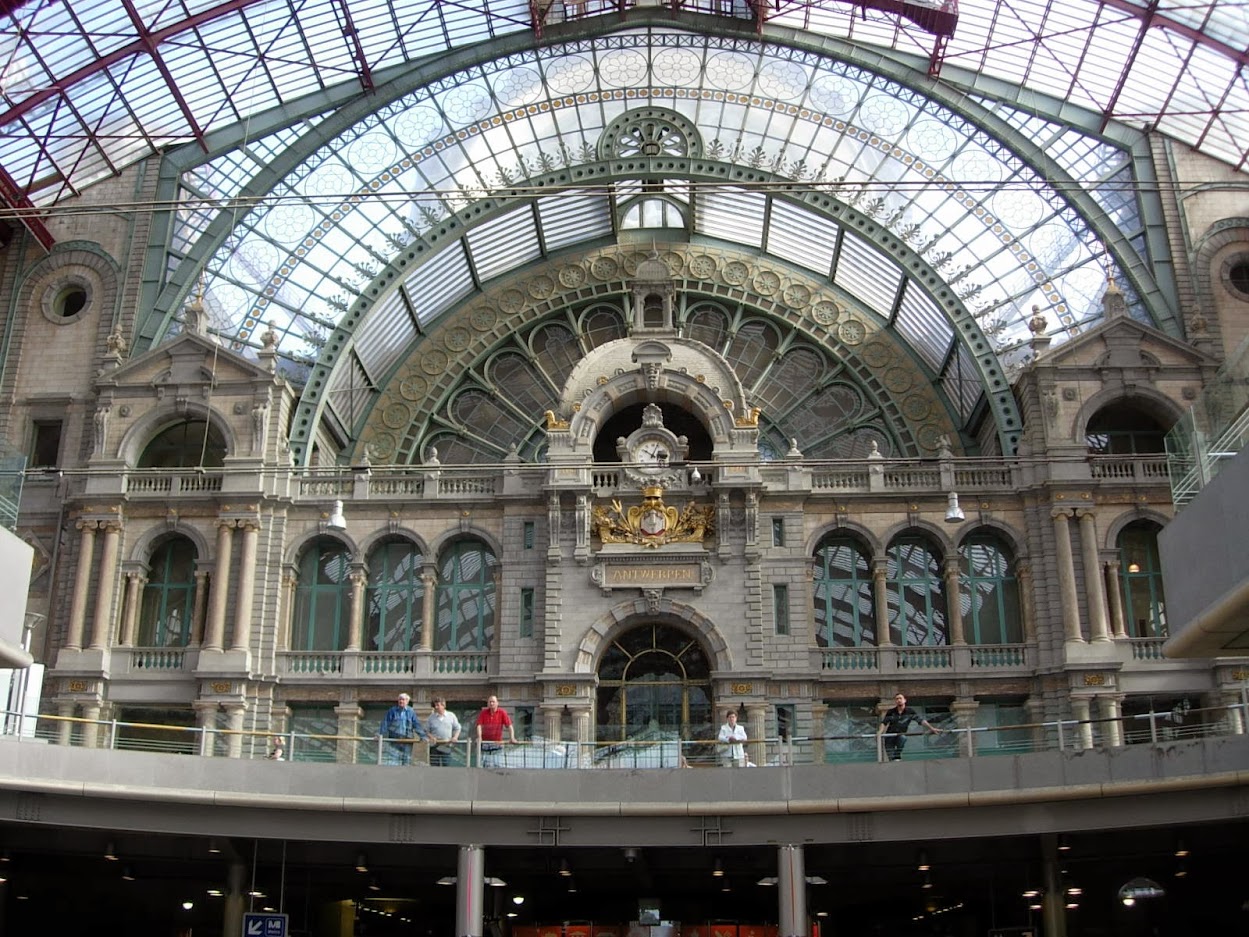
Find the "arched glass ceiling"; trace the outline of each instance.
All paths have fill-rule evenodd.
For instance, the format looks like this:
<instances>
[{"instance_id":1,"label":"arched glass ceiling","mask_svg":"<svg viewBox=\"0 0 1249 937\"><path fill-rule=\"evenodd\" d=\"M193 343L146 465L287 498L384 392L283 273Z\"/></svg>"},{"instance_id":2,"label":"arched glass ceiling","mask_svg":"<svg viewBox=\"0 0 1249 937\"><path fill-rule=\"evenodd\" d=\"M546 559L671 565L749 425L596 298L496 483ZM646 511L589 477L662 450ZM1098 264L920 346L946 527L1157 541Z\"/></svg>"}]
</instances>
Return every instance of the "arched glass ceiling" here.
<instances>
[{"instance_id":1,"label":"arched glass ceiling","mask_svg":"<svg viewBox=\"0 0 1249 937\"><path fill-rule=\"evenodd\" d=\"M434 80L379 108L331 139L310 128L305 157L250 210L228 218L232 230L207 263L207 304L219 330L244 345L273 322L282 354L311 362L350 306L387 264L476 200L552 171L593 163L604 127L627 110L652 103L677 112L698 130L706 160L769 173L785 191L701 182L692 186L696 235L733 238L826 277L901 332L935 373L951 351L952 328L916 290L905 290L908 272L871 242L790 199L807 192L829 196L872 219L934 268L974 315L999 352L1008 356L1025 338L1033 304L1045 311L1058 342L1098 319L1107 266L1122 269L1133 315L1166 327L1169 313L1151 278L1149 257L1130 152L1053 121L997 107L1011 121L969 105L960 113L892 79L805 49L668 31L633 31L512 54ZM590 189L579 196L547 197L493 221L416 268L368 326L387 350L487 280L574 242L612 233L609 191ZM240 191L234 154L185 175L183 201L230 197ZM211 241L212 214L189 210L182 214L167 269L173 269L197 240ZM176 312L179 293L171 288L164 299L167 315ZM384 371L385 359L363 363L374 380ZM1108 239L1118 248L1115 262L1104 256Z\"/></svg>"},{"instance_id":2,"label":"arched glass ceiling","mask_svg":"<svg viewBox=\"0 0 1249 937\"><path fill-rule=\"evenodd\" d=\"M6 0L0 40L0 163L20 195L42 206L62 199L146 156L188 142L207 149L214 130L319 93L329 106L381 85L388 71L442 52L532 30L530 4L513 0L395 3L390 0L232 0L228 2L143 0L122 4L114 0ZM994 81L1040 94L1069 102L1108 121L1153 128L1244 170L1249 149L1249 81L1245 70L1249 8L1234 0L960 0L957 25L942 54L941 80L969 92ZM848 2L784 2L769 5L767 30L790 27L913 56L926 68L934 38L899 18ZM684 0L681 14L715 11L713 0ZM657 10L642 14L669 19L674 13ZM620 16L613 3L604 18Z\"/></svg>"}]
</instances>

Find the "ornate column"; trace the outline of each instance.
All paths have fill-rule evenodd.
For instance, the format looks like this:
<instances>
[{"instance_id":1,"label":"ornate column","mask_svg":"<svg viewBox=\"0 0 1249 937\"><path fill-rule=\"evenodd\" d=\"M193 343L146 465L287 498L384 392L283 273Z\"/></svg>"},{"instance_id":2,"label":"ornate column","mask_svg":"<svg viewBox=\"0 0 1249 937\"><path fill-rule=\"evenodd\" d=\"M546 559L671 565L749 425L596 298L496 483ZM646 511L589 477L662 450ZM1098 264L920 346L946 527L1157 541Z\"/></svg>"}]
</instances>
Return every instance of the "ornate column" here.
<instances>
[{"instance_id":1,"label":"ornate column","mask_svg":"<svg viewBox=\"0 0 1249 937\"><path fill-rule=\"evenodd\" d=\"M954 716L960 732L959 743L961 757L973 757L975 750L975 745L973 729L975 724L975 715L978 710L980 703L972 698L956 698L951 704L951 712Z\"/></svg>"},{"instance_id":2,"label":"ornate column","mask_svg":"<svg viewBox=\"0 0 1249 937\"><path fill-rule=\"evenodd\" d=\"M208 582L209 574L207 570L197 568L194 572L195 587L194 591L190 646L197 647L203 642L208 593Z\"/></svg>"},{"instance_id":3,"label":"ornate column","mask_svg":"<svg viewBox=\"0 0 1249 937\"><path fill-rule=\"evenodd\" d=\"M436 621L436 606L437 572L436 567L432 564L426 564L422 567L421 578L423 586L422 617L422 626L420 646L422 651L429 652L433 649L434 632Z\"/></svg>"},{"instance_id":4,"label":"ornate column","mask_svg":"<svg viewBox=\"0 0 1249 937\"><path fill-rule=\"evenodd\" d=\"M1052 515L1056 545L1055 553L1065 640L1071 642L1084 642L1079 615L1073 556L1069 527L1070 512L1067 508L1053 510Z\"/></svg>"},{"instance_id":5,"label":"ornate column","mask_svg":"<svg viewBox=\"0 0 1249 937\"><path fill-rule=\"evenodd\" d=\"M1075 726L1080 749L1093 749L1093 737L1092 726L1090 722L1090 699L1086 697L1072 697L1070 703L1074 719L1079 723Z\"/></svg>"},{"instance_id":6,"label":"ornate column","mask_svg":"<svg viewBox=\"0 0 1249 937\"><path fill-rule=\"evenodd\" d=\"M1085 583L1090 629L1090 640L1097 642L1111 641L1108 625L1104 584L1097 541L1097 535L1094 512L1087 509L1077 509L1081 539L1082 559L1085 575Z\"/></svg>"},{"instance_id":7,"label":"ornate column","mask_svg":"<svg viewBox=\"0 0 1249 937\"><path fill-rule=\"evenodd\" d=\"M365 607L365 589L367 581L367 572L361 564L353 564L348 577L350 586L349 628L346 651L360 651L362 643L363 620Z\"/></svg>"},{"instance_id":8,"label":"ornate column","mask_svg":"<svg viewBox=\"0 0 1249 937\"><path fill-rule=\"evenodd\" d=\"M874 615L878 647L892 646L892 642L888 618L887 587L886 583L887 569L887 560L874 560L872 566Z\"/></svg>"},{"instance_id":9,"label":"ornate column","mask_svg":"<svg viewBox=\"0 0 1249 937\"><path fill-rule=\"evenodd\" d=\"M579 767L591 767L591 743L593 739L589 708L575 710L573 714L578 753L576 762Z\"/></svg>"},{"instance_id":10,"label":"ornate column","mask_svg":"<svg viewBox=\"0 0 1249 937\"><path fill-rule=\"evenodd\" d=\"M829 707L822 701L816 701L811 704L811 729L810 733L812 741L813 757L814 764L824 764L826 757L826 744L824 735L825 729L825 719Z\"/></svg>"},{"instance_id":11,"label":"ornate column","mask_svg":"<svg viewBox=\"0 0 1249 937\"><path fill-rule=\"evenodd\" d=\"M457 893L455 937L483 937L484 850L480 845L470 844L459 846L457 866Z\"/></svg>"},{"instance_id":12,"label":"ornate column","mask_svg":"<svg viewBox=\"0 0 1249 937\"><path fill-rule=\"evenodd\" d=\"M778 937L806 937L808 932L806 898L805 854L802 845L787 845L778 846Z\"/></svg>"},{"instance_id":13,"label":"ornate column","mask_svg":"<svg viewBox=\"0 0 1249 937\"><path fill-rule=\"evenodd\" d=\"M959 561L955 559L946 559L943 568L947 609L947 620L949 628L950 641L952 645L966 645L961 610L961 596L959 572Z\"/></svg>"},{"instance_id":14,"label":"ornate column","mask_svg":"<svg viewBox=\"0 0 1249 937\"><path fill-rule=\"evenodd\" d=\"M767 764L766 727L767 714L769 707L767 703L746 703L747 723L746 727L748 742L746 748L748 755L748 761L756 765L763 765Z\"/></svg>"},{"instance_id":15,"label":"ornate column","mask_svg":"<svg viewBox=\"0 0 1249 937\"><path fill-rule=\"evenodd\" d=\"M207 614L204 650L222 651L224 647L225 618L230 574L234 522L229 520L219 520L215 564L211 582Z\"/></svg>"},{"instance_id":16,"label":"ornate column","mask_svg":"<svg viewBox=\"0 0 1249 937\"><path fill-rule=\"evenodd\" d=\"M68 746L72 745L74 725L72 721L76 712L76 701L59 701L57 705L57 714L60 718L57 725L57 745Z\"/></svg>"},{"instance_id":17,"label":"ornate column","mask_svg":"<svg viewBox=\"0 0 1249 937\"><path fill-rule=\"evenodd\" d=\"M200 749L199 754L205 757L212 757L215 753L215 734L218 705L216 701L196 700L191 704L195 713L196 723L201 733Z\"/></svg>"},{"instance_id":18,"label":"ornate column","mask_svg":"<svg viewBox=\"0 0 1249 937\"><path fill-rule=\"evenodd\" d=\"M242 534L239 570L232 649L245 651L250 646L250 636L254 605L254 596L257 564L256 563L259 529L259 522L250 519L237 522Z\"/></svg>"},{"instance_id":19,"label":"ornate column","mask_svg":"<svg viewBox=\"0 0 1249 937\"><path fill-rule=\"evenodd\" d=\"M1105 586L1108 599L1114 638L1126 638L1127 636L1123 611L1123 605L1120 584L1120 558L1116 555L1108 559L1106 566Z\"/></svg>"},{"instance_id":20,"label":"ornate column","mask_svg":"<svg viewBox=\"0 0 1249 937\"><path fill-rule=\"evenodd\" d=\"M223 704L227 717L227 728L229 732L227 739L227 754L229 758L237 759L241 757L243 745L243 738L242 733L247 706L246 702L232 702Z\"/></svg>"},{"instance_id":21,"label":"ornate column","mask_svg":"<svg viewBox=\"0 0 1249 937\"><path fill-rule=\"evenodd\" d=\"M137 625L142 596L142 590L147 580L142 570L132 570L125 573L126 581L126 587L124 599L124 613L121 633L117 644L124 647L134 647Z\"/></svg>"},{"instance_id":22,"label":"ornate column","mask_svg":"<svg viewBox=\"0 0 1249 937\"><path fill-rule=\"evenodd\" d=\"M565 707L563 703L542 704L545 738L548 743L554 744L561 742L562 718Z\"/></svg>"},{"instance_id":23,"label":"ornate column","mask_svg":"<svg viewBox=\"0 0 1249 937\"><path fill-rule=\"evenodd\" d=\"M115 586L117 579L117 562L120 542L121 526L118 520L101 521L101 528L105 531L99 564L99 577L90 644L91 649L102 649L108 647L112 639L112 621Z\"/></svg>"},{"instance_id":24,"label":"ornate column","mask_svg":"<svg viewBox=\"0 0 1249 937\"><path fill-rule=\"evenodd\" d=\"M1035 600L1034 587L1031 562L1019 560L1016 564L1016 576L1018 584L1019 602L1023 639L1027 643L1033 643L1036 639L1036 630L1034 604Z\"/></svg>"},{"instance_id":25,"label":"ornate column","mask_svg":"<svg viewBox=\"0 0 1249 937\"><path fill-rule=\"evenodd\" d=\"M289 650L291 645L291 630L295 606L295 600L298 584L298 571L296 567L288 565L283 567L281 578L281 604L276 613L278 617L278 624L276 640L276 647L278 651Z\"/></svg>"},{"instance_id":26,"label":"ornate column","mask_svg":"<svg viewBox=\"0 0 1249 937\"><path fill-rule=\"evenodd\" d=\"M352 701L343 703L334 709L337 719L337 733L340 737L336 743L336 758L339 764L356 764L358 744L356 740L357 736L370 734L377 731L378 726L371 729L359 725L363 714L357 702Z\"/></svg>"},{"instance_id":27,"label":"ornate column","mask_svg":"<svg viewBox=\"0 0 1249 937\"><path fill-rule=\"evenodd\" d=\"M1101 718L1103 719L1103 732L1106 743L1113 747L1122 747L1124 743L1123 723L1121 723L1123 695L1103 695L1098 697Z\"/></svg>"},{"instance_id":28,"label":"ornate column","mask_svg":"<svg viewBox=\"0 0 1249 937\"><path fill-rule=\"evenodd\" d=\"M98 522L93 520L78 520L76 525L80 532L80 542L74 586L71 601L65 649L70 650L80 650L82 646L85 623L86 606L91 578L95 539Z\"/></svg>"},{"instance_id":29,"label":"ornate column","mask_svg":"<svg viewBox=\"0 0 1249 937\"><path fill-rule=\"evenodd\" d=\"M81 737L82 747L87 748L98 748L99 734L99 723L101 708L100 702L93 701L82 704L82 716L83 720Z\"/></svg>"}]
</instances>

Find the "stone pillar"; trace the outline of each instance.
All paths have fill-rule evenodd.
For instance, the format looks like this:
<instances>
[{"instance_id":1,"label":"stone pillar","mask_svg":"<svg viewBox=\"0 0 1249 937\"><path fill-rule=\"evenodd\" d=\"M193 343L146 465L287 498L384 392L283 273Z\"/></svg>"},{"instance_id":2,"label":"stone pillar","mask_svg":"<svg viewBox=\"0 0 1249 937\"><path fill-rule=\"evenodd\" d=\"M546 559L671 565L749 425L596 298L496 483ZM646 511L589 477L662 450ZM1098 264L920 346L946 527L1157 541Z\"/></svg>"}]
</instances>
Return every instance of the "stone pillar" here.
<instances>
[{"instance_id":1,"label":"stone pillar","mask_svg":"<svg viewBox=\"0 0 1249 937\"><path fill-rule=\"evenodd\" d=\"M365 589L367 582L367 573L363 566L354 563L348 577L350 587L349 627L347 644L345 650L350 651L360 651L362 644L363 621L365 609Z\"/></svg>"},{"instance_id":2,"label":"stone pillar","mask_svg":"<svg viewBox=\"0 0 1249 937\"><path fill-rule=\"evenodd\" d=\"M134 570L125 573L126 581L126 587L124 599L124 611L122 628L118 643L124 647L133 647L135 643L138 618L142 599L142 590L147 581L142 571Z\"/></svg>"},{"instance_id":3,"label":"stone pillar","mask_svg":"<svg viewBox=\"0 0 1249 937\"><path fill-rule=\"evenodd\" d=\"M190 646L197 647L203 643L208 593L208 571L203 569L196 569L194 573L195 586L194 591Z\"/></svg>"},{"instance_id":4,"label":"stone pillar","mask_svg":"<svg viewBox=\"0 0 1249 937\"><path fill-rule=\"evenodd\" d=\"M296 604L295 600L298 584L298 570L292 566L287 566L283 569L281 581L281 607L277 610L278 622L278 631L276 639L276 650L290 650L291 642L291 631Z\"/></svg>"},{"instance_id":5,"label":"stone pillar","mask_svg":"<svg viewBox=\"0 0 1249 937\"><path fill-rule=\"evenodd\" d=\"M1084 642L1079 614L1073 555L1069 527L1070 512L1066 509L1056 509L1052 513L1056 545L1055 556L1065 638L1068 642Z\"/></svg>"},{"instance_id":6,"label":"stone pillar","mask_svg":"<svg viewBox=\"0 0 1249 937\"><path fill-rule=\"evenodd\" d=\"M1243 735L1246 731L1244 702L1241 691L1234 689L1224 689L1214 697L1214 705L1221 705L1227 707L1224 722L1229 734Z\"/></svg>"},{"instance_id":7,"label":"stone pillar","mask_svg":"<svg viewBox=\"0 0 1249 937\"><path fill-rule=\"evenodd\" d=\"M1023 639L1025 643L1034 643L1037 639L1034 606L1034 584L1031 564L1026 561L1018 561L1016 565L1016 576L1018 584L1020 613L1021 619Z\"/></svg>"},{"instance_id":8,"label":"stone pillar","mask_svg":"<svg viewBox=\"0 0 1249 937\"><path fill-rule=\"evenodd\" d=\"M542 707L544 725L544 736L548 743L553 744L561 742L561 733L562 719L565 706L561 703L545 704Z\"/></svg>"},{"instance_id":9,"label":"stone pillar","mask_svg":"<svg viewBox=\"0 0 1249 937\"><path fill-rule=\"evenodd\" d=\"M1042 834L1041 839L1042 867L1042 912L1043 932L1046 937L1066 937L1066 896L1058 856L1056 834Z\"/></svg>"},{"instance_id":10,"label":"stone pillar","mask_svg":"<svg viewBox=\"0 0 1249 937\"><path fill-rule=\"evenodd\" d=\"M204 757L211 757L215 755L215 741L216 717L218 710L218 705L216 701L195 700L192 704L196 719L197 726L200 730L200 739L199 754Z\"/></svg>"},{"instance_id":11,"label":"stone pillar","mask_svg":"<svg viewBox=\"0 0 1249 937\"><path fill-rule=\"evenodd\" d=\"M243 738L242 733L247 706L245 702L230 702L223 705L227 715L227 728L229 733L227 737L227 754L229 758L237 759L241 757L243 746Z\"/></svg>"},{"instance_id":12,"label":"stone pillar","mask_svg":"<svg viewBox=\"0 0 1249 937\"><path fill-rule=\"evenodd\" d=\"M420 647L422 651L428 652L432 650L433 646L436 617L437 571L431 563L422 567L421 578L423 585L422 618L422 626Z\"/></svg>"},{"instance_id":13,"label":"stone pillar","mask_svg":"<svg viewBox=\"0 0 1249 937\"><path fill-rule=\"evenodd\" d=\"M747 724L746 726L748 742L746 748L747 760L758 766L767 765L767 744L766 740L767 730L766 725L769 706L765 703L746 703Z\"/></svg>"},{"instance_id":14,"label":"stone pillar","mask_svg":"<svg viewBox=\"0 0 1249 937\"><path fill-rule=\"evenodd\" d=\"M952 645L963 645L967 643L965 638L961 610L961 595L959 569L959 561L955 558L945 560L943 569L947 603L946 613L949 632L949 640Z\"/></svg>"},{"instance_id":15,"label":"stone pillar","mask_svg":"<svg viewBox=\"0 0 1249 937\"><path fill-rule=\"evenodd\" d=\"M802 846L787 844L778 847L778 937L804 937L808 934L806 896L805 855Z\"/></svg>"},{"instance_id":16,"label":"stone pillar","mask_svg":"<svg viewBox=\"0 0 1249 937\"><path fill-rule=\"evenodd\" d=\"M951 705L951 712L954 716L960 732L959 743L959 749L961 757L972 757L975 753L975 738L972 730L975 726L975 716L981 703L971 698L956 698Z\"/></svg>"},{"instance_id":17,"label":"stone pillar","mask_svg":"<svg viewBox=\"0 0 1249 937\"><path fill-rule=\"evenodd\" d=\"M72 701L59 701L57 705L57 713L60 718L58 722L57 745L68 746L72 745L74 725L72 721L76 713L76 703Z\"/></svg>"},{"instance_id":18,"label":"stone pillar","mask_svg":"<svg viewBox=\"0 0 1249 937\"><path fill-rule=\"evenodd\" d=\"M1053 743L1047 736L1047 729L1043 724L1046 720L1045 700L1040 697L1030 696L1025 701L1024 706L1028 714L1028 720L1035 725L1030 732L1031 737L1036 750L1041 751L1047 750Z\"/></svg>"},{"instance_id":19,"label":"stone pillar","mask_svg":"<svg viewBox=\"0 0 1249 937\"><path fill-rule=\"evenodd\" d=\"M227 870L227 887L223 905L223 922L222 933L223 937L243 937L243 918L247 905L244 893L245 867L242 862L232 861Z\"/></svg>"},{"instance_id":20,"label":"stone pillar","mask_svg":"<svg viewBox=\"0 0 1249 937\"><path fill-rule=\"evenodd\" d=\"M224 648L225 617L230 577L233 531L234 525L233 521L219 520L215 565L212 577L207 614L204 649L221 652Z\"/></svg>"},{"instance_id":21,"label":"stone pillar","mask_svg":"<svg viewBox=\"0 0 1249 937\"><path fill-rule=\"evenodd\" d=\"M118 521L106 521L101 523L104 534L99 565L99 575L90 646L93 649L103 649L109 646L113 637L112 630L114 595L117 578L117 563L120 544L121 527Z\"/></svg>"},{"instance_id":22,"label":"stone pillar","mask_svg":"<svg viewBox=\"0 0 1249 937\"><path fill-rule=\"evenodd\" d=\"M824 764L827 756L827 748L824 735L825 729L825 719L829 707L822 701L816 701L811 704L811 729L810 734L812 741L812 759L815 764Z\"/></svg>"},{"instance_id":23,"label":"stone pillar","mask_svg":"<svg viewBox=\"0 0 1249 937\"><path fill-rule=\"evenodd\" d=\"M873 587L874 615L878 646L883 647L892 646L892 642L888 618L887 587L886 583L887 569L887 560L875 560L872 565Z\"/></svg>"},{"instance_id":24,"label":"stone pillar","mask_svg":"<svg viewBox=\"0 0 1249 937\"><path fill-rule=\"evenodd\" d=\"M1072 697L1070 702L1074 719L1079 723L1075 728L1080 749L1093 749L1093 730L1090 721L1090 699L1086 697Z\"/></svg>"},{"instance_id":25,"label":"stone pillar","mask_svg":"<svg viewBox=\"0 0 1249 937\"><path fill-rule=\"evenodd\" d=\"M1103 736L1108 746L1121 748L1124 744L1124 734L1122 720L1122 702L1124 698L1122 695L1103 695L1098 697L1100 715L1103 720Z\"/></svg>"},{"instance_id":26,"label":"stone pillar","mask_svg":"<svg viewBox=\"0 0 1249 937\"><path fill-rule=\"evenodd\" d=\"M577 746L577 767L592 767L591 746L592 740L591 711L587 708L574 710L573 716Z\"/></svg>"},{"instance_id":27,"label":"stone pillar","mask_svg":"<svg viewBox=\"0 0 1249 937\"><path fill-rule=\"evenodd\" d=\"M484 853L482 846L470 844L459 846L457 866L457 896L455 937L483 937Z\"/></svg>"},{"instance_id":28,"label":"stone pillar","mask_svg":"<svg viewBox=\"0 0 1249 937\"><path fill-rule=\"evenodd\" d=\"M80 532L80 544L74 586L69 614L68 629L65 647L69 650L81 650L85 625L85 615L91 577L95 538L98 522L79 520L76 525Z\"/></svg>"},{"instance_id":29,"label":"stone pillar","mask_svg":"<svg viewBox=\"0 0 1249 937\"><path fill-rule=\"evenodd\" d=\"M1105 586L1109 605L1114 638L1127 638L1124 616L1120 579L1121 566L1118 556L1114 556L1107 561L1106 567Z\"/></svg>"},{"instance_id":30,"label":"stone pillar","mask_svg":"<svg viewBox=\"0 0 1249 937\"><path fill-rule=\"evenodd\" d=\"M256 563L259 531L259 523L250 520L238 522L242 532L238 582L235 611L234 631L231 650L246 651L250 644L250 634L253 615L256 574Z\"/></svg>"},{"instance_id":31,"label":"stone pillar","mask_svg":"<svg viewBox=\"0 0 1249 937\"><path fill-rule=\"evenodd\" d=\"M358 743L355 738L362 734L371 734L367 731L362 732L360 721L363 714L357 702L349 702L336 706L337 727L336 732L340 737L336 743L336 761L341 764L355 764L357 757ZM371 730L376 733L376 726ZM376 761L376 757L369 760Z\"/></svg>"},{"instance_id":32,"label":"stone pillar","mask_svg":"<svg viewBox=\"0 0 1249 937\"><path fill-rule=\"evenodd\" d=\"M1080 508L1077 512L1081 538L1082 559L1085 575L1085 583L1090 629L1090 640L1097 642L1106 642L1111 640L1108 625L1104 583L1097 540L1097 535L1094 512Z\"/></svg>"},{"instance_id":33,"label":"stone pillar","mask_svg":"<svg viewBox=\"0 0 1249 937\"><path fill-rule=\"evenodd\" d=\"M101 711L101 706L99 702L92 701L82 704L82 715L83 719L81 740L83 748L97 748L99 741L99 722Z\"/></svg>"}]
</instances>

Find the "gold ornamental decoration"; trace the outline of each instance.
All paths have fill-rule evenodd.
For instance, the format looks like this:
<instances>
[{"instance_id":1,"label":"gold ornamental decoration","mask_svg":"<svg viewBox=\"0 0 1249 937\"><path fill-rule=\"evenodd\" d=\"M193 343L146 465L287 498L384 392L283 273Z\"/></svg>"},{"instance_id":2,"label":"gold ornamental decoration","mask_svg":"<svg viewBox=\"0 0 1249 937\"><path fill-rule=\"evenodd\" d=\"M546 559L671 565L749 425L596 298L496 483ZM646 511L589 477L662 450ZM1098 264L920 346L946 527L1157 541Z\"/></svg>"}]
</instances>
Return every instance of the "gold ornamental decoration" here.
<instances>
[{"instance_id":1,"label":"gold ornamental decoration","mask_svg":"<svg viewBox=\"0 0 1249 937\"><path fill-rule=\"evenodd\" d=\"M672 543L702 543L708 535L714 531L715 510L713 506L687 502L683 508L666 505L663 500L663 487L643 487L643 500L640 505L625 508L618 499L613 499L610 507L594 507L591 523L603 544L631 544L646 547L658 547Z\"/></svg>"}]
</instances>

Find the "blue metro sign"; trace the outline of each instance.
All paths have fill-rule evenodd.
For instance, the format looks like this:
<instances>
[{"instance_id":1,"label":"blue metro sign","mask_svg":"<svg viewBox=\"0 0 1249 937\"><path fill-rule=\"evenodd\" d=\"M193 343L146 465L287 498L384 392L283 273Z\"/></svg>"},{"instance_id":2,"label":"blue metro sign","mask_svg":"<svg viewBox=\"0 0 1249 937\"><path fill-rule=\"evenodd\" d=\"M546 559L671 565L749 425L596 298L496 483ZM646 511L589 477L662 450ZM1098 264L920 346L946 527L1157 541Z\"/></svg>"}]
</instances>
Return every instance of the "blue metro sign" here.
<instances>
[{"instance_id":1,"label":"blue metro sign","mask_svg":"<svg viewBox=\"0 0 1249 937\"><path fill-rule=\"evenodd\" d=\"M284 913L260 913L246 912L243 917L243 937L288 937L288 915Z\"/></svg>"}]
</instances>

